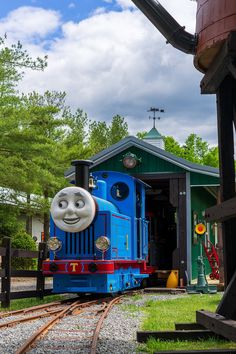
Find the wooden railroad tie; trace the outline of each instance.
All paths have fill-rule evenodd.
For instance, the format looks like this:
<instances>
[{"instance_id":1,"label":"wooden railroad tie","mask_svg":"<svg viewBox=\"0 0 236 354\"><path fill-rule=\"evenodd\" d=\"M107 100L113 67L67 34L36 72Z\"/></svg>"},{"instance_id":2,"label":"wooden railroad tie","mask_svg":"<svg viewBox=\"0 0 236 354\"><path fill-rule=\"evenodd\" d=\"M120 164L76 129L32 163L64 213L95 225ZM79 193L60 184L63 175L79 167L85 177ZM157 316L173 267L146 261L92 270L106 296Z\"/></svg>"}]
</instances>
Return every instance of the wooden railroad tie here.
<instances>
[{"instance_id":1,"label":"wooden railroad tie","mask_svg":"<svg viewBox=\"0 0 236 354\"><path fill-rule=\"evenodd\" d=\"M180 350L174 351L176 350L171 351L167 351L155 352L154 354L190 354L203 354L207 353L220 354L231 354L236 353L236 349L210 349L208 350Z\"/></svg>"},{"instance_id":2,"label":"wooden railroad tie","mask_svg":"<svg viewBox=\"0 0 236 354\"><path fill-rule=\"evenodd\" d=\"M223 332L223 336L229 340L236 342L236 321L229 319L226 318L217 313L212 313L208 311L197 311L196 313L196 317L197 323L202 325L206 328L210 330L212 330L217 334L222 334Z\"/></svg>"},{"instance_id":3,"label":"wooden railroad tie","mask_svg":"<svg viewBox=\"0 0 236 354\"><path fill-rule=\"evenodd\" d=\"M204 329L196 329L192 330L187 329L189 330L183 330L161 331L138 331L137 334L137 341L140 342L147 342L148 339L151 338L157 339L165 341L178 341L184 340L182 341L191 340L199 340L211 338L222 339L223 337L215 333L210 330Z\"/></svg>"}]
</instances>

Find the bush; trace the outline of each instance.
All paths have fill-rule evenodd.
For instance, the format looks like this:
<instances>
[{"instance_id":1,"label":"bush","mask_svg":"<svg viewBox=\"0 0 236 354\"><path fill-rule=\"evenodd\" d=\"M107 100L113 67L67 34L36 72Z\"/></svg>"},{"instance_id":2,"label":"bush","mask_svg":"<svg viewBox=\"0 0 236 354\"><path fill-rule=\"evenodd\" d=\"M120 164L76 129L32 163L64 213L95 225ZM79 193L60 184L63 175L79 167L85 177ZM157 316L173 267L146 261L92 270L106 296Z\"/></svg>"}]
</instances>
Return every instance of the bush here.
<instances>
[{"instance_id":1,"label":"bush","mask_svg":"<svg viewBox=\"0 0 236 354\"><path fill-rule=\"evenodd\" d=\"M20 249L25 250L30 250L34 251L37 250L37 246L35 241L33 240L31 236L24 231L21 231L12 237L12 248ZM36 269L37 264L37 260L36 259L26 258L18 258L14 257L13 259L12 257L12 265L13 269Z\"/></svg>"},{"instance_id":2,"label":"bush","mask_svg":"<svg viewBox=\"0 0 236 354\"><path fill-rule=\"evenodd\" d=\"M19 222L19 216L16 209L11 206L13 205L0 205L0 240L4 237L11 237L16 234L19 233L20 229L22 229L22 223Z\"/></svg>"}]
</instances>

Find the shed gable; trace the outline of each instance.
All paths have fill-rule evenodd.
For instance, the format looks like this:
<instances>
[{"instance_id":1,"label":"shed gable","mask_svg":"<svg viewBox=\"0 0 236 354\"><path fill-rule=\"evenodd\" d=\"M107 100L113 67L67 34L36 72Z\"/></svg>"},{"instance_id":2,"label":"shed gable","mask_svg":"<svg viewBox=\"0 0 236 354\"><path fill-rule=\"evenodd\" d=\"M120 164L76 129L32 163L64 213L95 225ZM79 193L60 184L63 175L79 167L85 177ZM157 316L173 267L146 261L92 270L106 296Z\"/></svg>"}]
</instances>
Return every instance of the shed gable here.
<instances>
[{"instance_id":1,"label":"shed gable","mask_svg":"<svg viewBox=\"0 0 236 354\"><path fill-rule=\"evenodd\" d=\"M93 169L97 171L100 170L108 170L117 171L125 173L130 173L134 174L147 173L157 172L162 173L178 173L186 171L182 168L150 153L134 146L132 146L102 162L102 163L96 165ZM128 169L123 166L122 162L123 156L129 152L135 154L139 158L141 158L141 163L131 170Z\"/></svg>"}]
</instances>

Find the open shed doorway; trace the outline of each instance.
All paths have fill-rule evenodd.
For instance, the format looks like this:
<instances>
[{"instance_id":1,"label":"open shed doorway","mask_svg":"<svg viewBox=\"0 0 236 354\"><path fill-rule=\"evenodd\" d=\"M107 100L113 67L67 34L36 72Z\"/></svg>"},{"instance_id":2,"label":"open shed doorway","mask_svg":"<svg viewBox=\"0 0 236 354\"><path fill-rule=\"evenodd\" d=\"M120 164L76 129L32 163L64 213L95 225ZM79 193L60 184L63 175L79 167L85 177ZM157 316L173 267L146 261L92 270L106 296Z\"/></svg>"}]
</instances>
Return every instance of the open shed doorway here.
<instances>
[{"instance_id":1,"label":"open shed doorway","mask_svg":"<svg viewBox=\"0 0 236 354\"><path fill-rule=\"evenodd\" d=\"M151 188L146 191L146 217L149 221L149 263L151 266L155 266L160 270L169 270L174 269L173 262L173 253L177 247L177 213L176 208L170 202L170 186L169 179L164 180L147 181Z\"/></svg>"}]
</instances>

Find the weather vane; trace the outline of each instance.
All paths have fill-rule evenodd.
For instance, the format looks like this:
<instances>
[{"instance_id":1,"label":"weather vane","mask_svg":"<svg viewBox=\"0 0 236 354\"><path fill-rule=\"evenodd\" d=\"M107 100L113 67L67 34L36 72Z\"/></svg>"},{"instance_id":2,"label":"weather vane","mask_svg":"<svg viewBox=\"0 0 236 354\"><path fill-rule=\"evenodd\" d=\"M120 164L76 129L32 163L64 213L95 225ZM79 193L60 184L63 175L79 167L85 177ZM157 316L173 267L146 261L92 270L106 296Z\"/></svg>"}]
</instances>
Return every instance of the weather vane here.
<instances>
[{"instance_id":1,"label":"weather vane","mask_svg":"<svg viewBox=\"0 0 236 354\"><path fill-rule=\"evenodd\" d=\"M164 109L157 108L153 107L152 107L147 111L149 112L153 112L153 116L154 117L149 117L150 120L152 118L153 120L153 128L155 128L155 123L157 118L159 121L161 117L156 117L156 112L164 113L165 112Z\"/></svg>"}]
</instances>

